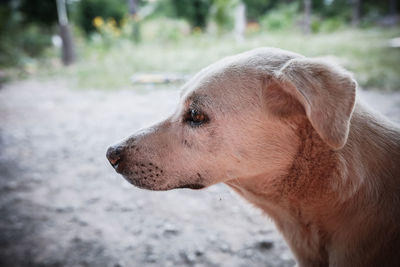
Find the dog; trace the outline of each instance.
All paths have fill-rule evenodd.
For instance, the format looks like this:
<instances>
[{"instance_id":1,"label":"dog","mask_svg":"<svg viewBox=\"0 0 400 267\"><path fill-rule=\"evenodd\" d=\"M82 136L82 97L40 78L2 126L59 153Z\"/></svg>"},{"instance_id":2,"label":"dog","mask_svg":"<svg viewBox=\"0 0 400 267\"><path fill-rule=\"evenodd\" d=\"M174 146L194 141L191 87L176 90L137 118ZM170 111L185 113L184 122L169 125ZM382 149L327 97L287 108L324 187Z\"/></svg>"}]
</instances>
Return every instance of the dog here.
<instances>
[{"instance_id":1,"label":"dog","mask_svg":"<svg viewBox=\"0 0 400 267\"><path fill-rule=\"evenodd\" d=\"M183 86L178 109L166 120L139 132L108 149L107 156L114 169L135 186L152 190L167 190L179 188L199 189L223 182L271 217L292 251L299 266L400 266L400 130L398 126L373 113L356 100L356 82L348 72L335 65L276 48L259 48L223 59L203 69Z\"/></svg>"}]
</instances>

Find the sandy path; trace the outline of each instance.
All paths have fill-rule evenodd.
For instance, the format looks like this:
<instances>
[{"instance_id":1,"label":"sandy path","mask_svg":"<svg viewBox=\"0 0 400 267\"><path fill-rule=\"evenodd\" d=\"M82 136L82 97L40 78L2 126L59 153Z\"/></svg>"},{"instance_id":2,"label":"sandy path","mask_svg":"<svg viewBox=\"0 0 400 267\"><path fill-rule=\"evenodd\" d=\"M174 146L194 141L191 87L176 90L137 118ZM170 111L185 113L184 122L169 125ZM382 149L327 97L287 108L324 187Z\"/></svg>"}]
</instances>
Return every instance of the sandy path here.
<instances>
[{"instance_id":1,"label":"sandy path","mask_svg":"<svg viewBox=\"0 0 400 267\"><path fill-rule=\"evenodd\" d=\"M105 151L108 145L129 134L164 117L173 110L178 98L178 92L174 90L159 90L141 94L130 91L107 92L101 91L72 91L61 81L26 81L5 86L0 92L0 266L293 266L294 262L290 253L268 218L237 196L227 186L219 185L200 191L178 190L163 192L151 192L134 188L114 172L105 159ZM362 97L395 120L400 121L400 94L383 95L375 92L362 92Z\"/></svg>"}]
</instances>

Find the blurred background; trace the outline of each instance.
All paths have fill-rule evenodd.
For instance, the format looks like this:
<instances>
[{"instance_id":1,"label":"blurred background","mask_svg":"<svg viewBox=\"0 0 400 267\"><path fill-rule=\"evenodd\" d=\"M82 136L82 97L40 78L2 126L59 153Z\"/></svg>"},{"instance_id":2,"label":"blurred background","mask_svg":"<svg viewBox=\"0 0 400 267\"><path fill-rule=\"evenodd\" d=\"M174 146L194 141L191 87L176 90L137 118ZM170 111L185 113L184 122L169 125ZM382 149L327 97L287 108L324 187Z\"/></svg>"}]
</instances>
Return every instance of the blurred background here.
<instances>
[{"instance_id":1,"label":"blurred background","mask_svg":"<svg viewBox=\"0 0 400 267\"><path fill-rule=\"evenodd\" d=\"M260 46L272 46L290 50L310 56L331 56L353 72L362 87L389 90L399 89L400 78L399 51L396 47L400 46L399 11L400 0L307 0L302 1L288 0L284 1L270 0L109 0L3 0L0 9L0 64L2 81L24 79L28 77L42 77L57 76L69 79L73 87L115 90L126 87L132 88L131 76L138 72L168 72L184 75L189 75L222 57ZM73 64L72 68L63 68L62 59L66 65Z\"/></svg>"},{"instance_id":2,"label":"blurred background","mask_svg":"<svg viewBox=\"0 0 400 267\"><path fill-rule=\"evenodd\" d=\"M199 191L182 189L165 192L152 192L134 188L117 175L105 159L106 148L120 139L165 117L173 111L179 97L179 87L200 69L223 57L261 46L279 47L313 57L322 57L342 65L353 73L359 84L358 98L394 121L400 122L400 0L394 0L146 0L1 0L0 5L0 266L295 266L293 257L270 220L223 185L218 185Z\"/></svg>"}]
</instances>

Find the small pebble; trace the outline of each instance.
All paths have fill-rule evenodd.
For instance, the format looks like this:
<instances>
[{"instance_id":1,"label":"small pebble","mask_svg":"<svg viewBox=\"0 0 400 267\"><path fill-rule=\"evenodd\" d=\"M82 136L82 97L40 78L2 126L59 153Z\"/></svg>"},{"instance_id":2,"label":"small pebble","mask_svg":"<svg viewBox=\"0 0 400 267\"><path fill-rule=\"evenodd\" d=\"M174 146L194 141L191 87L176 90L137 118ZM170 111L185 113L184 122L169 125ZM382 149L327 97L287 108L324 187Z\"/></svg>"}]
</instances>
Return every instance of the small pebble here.
<instances>
[{"instance_id":1,"label":"small pebble","mask_svg":"<svg viewBox=\"0 0 400 267\"><path fill-rule=\"evenodd\" d=\"M260 241L256 243L256 247L261 250L268 250L272 248L274 244L273 243L272 241L267 240L263 240L261 241Z\"/></svg>"}]
</instances>

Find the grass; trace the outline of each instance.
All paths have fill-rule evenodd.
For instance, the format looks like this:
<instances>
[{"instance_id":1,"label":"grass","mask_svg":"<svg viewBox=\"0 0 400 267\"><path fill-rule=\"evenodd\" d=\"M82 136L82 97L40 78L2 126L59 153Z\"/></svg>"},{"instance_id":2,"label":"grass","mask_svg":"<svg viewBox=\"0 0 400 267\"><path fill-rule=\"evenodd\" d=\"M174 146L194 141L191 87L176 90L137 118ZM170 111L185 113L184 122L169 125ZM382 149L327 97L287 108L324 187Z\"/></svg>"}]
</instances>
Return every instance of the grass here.
<instances>
[{"instance_id":1,"label":"grass","mask_svg":"<svg viewBox=\"0 0 400 267\"><path fill-rule=\"evenodd\" d=\"M400 36L400 28L386 30L379 29L359 30L348 30L326 34L318 34L306 36L294 32L274 33L257 33L247 37L244 43L236 43L232 37L219 38L205 34L201 34L182 36L174 40L146 40L137 45L130 41L125 39L114 41L111 46L107 48L103 45L90 42L83 42L79 48L79 62L72 67L66 68L47 69L41 73L55 74L67 77L78 88L117 89L131 87L130 76L136 72L152 72L156 71L192 74L211 63L223 57L258 47L265 46L277 47L297 52L310 57L325 56L333 57L343 66L353 72L360 85L365 88L372 88L382 90L400 90L400 48L391 48L387 46L388 39Z\"/></svg>"}]
</instances>

